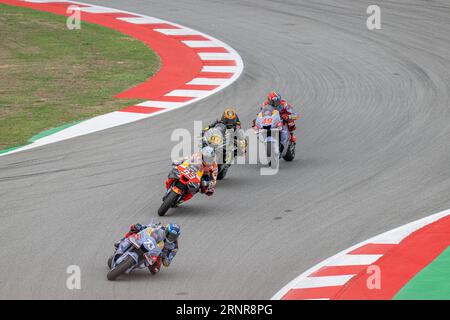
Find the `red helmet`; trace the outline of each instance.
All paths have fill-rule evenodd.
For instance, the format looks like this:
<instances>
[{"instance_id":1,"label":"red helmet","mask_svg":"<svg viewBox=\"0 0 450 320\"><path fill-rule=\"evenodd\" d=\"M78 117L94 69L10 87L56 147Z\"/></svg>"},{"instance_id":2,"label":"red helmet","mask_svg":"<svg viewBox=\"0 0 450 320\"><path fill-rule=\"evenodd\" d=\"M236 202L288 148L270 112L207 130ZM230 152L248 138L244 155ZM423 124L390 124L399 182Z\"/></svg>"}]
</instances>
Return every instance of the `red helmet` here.
<instances>
[{"instance_id":1,"label":"red helmet","mask_svg":"<svg viewBox=\"0 0 450 320\"><path fill-rule=\"evenodd\" d=\"M270 104L276 107L279 107L281 105L281 101L282 99L280 95L276 92L275 91L271 91L268 95L267 99Z\"/></svg>"}]
</instances>

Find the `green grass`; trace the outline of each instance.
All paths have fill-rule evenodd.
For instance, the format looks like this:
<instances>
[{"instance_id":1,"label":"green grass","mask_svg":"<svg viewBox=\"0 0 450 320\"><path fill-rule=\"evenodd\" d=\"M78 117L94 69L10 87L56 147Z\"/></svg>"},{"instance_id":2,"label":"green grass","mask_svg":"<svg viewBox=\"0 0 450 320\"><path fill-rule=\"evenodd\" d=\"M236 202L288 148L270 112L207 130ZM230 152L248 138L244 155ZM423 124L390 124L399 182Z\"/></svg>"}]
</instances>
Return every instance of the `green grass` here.
<instances>
[{"instance_id":1,"label":"green grass","mask_svg":"<svg viewBox=\"0 0 450 320\"><path fill-rule=\"evenodd\" d=\"M394 300L450 300L450 247L443 251L437 258L428 265L416 275L395 295Z\"/></svg>"},{"instance_id":2,"label":"green grass","mask_svg":"<svg viewBox=\"0 0 450 320\"><path fill-rule=\"evenodd\" d=\"M80 30L69 30L66 26L66 17L29 9L0 4L0 150L28 143L28 139L42 131L116 110L140 101L128 100L112 98L117 94L140 83L157 72L160 66L160 58L145 45L139 41L115 31L101 26L82 22Z\"/></svg>"}]
</instances>

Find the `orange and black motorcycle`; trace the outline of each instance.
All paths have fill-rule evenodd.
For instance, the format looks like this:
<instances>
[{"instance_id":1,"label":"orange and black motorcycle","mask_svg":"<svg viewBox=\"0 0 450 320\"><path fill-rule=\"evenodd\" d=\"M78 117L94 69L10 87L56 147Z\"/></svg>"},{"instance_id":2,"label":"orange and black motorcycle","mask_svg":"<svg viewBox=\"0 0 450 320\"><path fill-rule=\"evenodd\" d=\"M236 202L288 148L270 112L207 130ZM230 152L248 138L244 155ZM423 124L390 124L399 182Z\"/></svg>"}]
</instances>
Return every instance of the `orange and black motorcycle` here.
<instances>
[{"instance_id":1,"label":"orange and black motorcycle","mask_svg":"<svg viewBox=\"0 0 450 320\"><path fill-rule=\"evenodd\" d=\"M171 207L176 207L183 202L187 201L202 188L202 178L204 173L202 169L200 169L198 165L192 163L188 160L186 160L180 164L174 164L174 165L166 181L166 193L163 198L163 202L158 211L158 216L164 216Z\"/></svg>"}]
</instances>

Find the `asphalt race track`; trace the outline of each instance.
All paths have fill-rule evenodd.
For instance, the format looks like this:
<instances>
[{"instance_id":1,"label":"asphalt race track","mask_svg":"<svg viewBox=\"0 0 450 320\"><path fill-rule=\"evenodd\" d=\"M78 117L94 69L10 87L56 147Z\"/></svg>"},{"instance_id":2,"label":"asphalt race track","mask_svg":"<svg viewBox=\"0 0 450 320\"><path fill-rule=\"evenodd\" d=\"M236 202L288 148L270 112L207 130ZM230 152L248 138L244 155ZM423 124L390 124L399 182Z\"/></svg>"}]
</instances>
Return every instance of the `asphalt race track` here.
<instances>
[{"instance_id":1,"label":"asphalt race track","mask_svg":"<svg viewBox=\"0 0 450 320\"><path fill-rule=\"evenodd\" d=\"M382 232L450 207L450 3L444 0L430 1L381 1L382 29L370 31L366 27L368 1L273 1L251 0L243 1L181 0L151 1L88 0L93 3L163 18L209 34L234 47L244 59L245 69L241 78L225 90L194 105L150 119L0 158L0 242L2 246L0 264L0 298L32 298L267 299L304 270L341 250ZM163 192L163 182L170 167L171 134L174 128L193 129L193 120L212 121L227 105L236 105L246 129L269 89L278 89L304 116L298 122L297 158L291 163L282 162L277 176L259 176L259 166L232 167L228 178L219 184L214 198L199 196L163 218L164 222L175 221L181 224L180 251L170 268L153 277L144 269L114 282L106 281L106 261L114 243L133 222L149 223L156 215ZM66 268L70 265L79 265L82 272L82 290L68 290Z\"/></svg>"}]
</instances>

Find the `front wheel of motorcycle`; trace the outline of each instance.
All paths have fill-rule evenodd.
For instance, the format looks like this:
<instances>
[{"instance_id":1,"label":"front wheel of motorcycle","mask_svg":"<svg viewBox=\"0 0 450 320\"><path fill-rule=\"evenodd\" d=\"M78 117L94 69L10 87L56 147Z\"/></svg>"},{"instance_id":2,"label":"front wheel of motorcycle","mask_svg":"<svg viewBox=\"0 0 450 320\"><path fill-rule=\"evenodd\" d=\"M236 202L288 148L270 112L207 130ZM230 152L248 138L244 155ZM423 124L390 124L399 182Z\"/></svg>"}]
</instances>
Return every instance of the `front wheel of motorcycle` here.
<instances>
[{"instance_id":1,"label":"front wheel of motorcycle","mask_svg":"<svg viewBox=\"0 0 450 320\"><path fill-rule=\"evenodd\" d=\"M118 277L124 273L135 264L135 262L131 256L128 256L122 261L113 269L107 273L107 279L111 281L115 280Z\"/></svg>"},{"instance_id":2,"label":"front wheel of motorcycle","mask_svg":"<svg viewBox=\"0 0 450 320\"><path fill-rule=\"evenodd\" d=\"M218 167L218 171L217 180L223 180L225 177L229 168L229 166L225 164L219 164Z\"/></svg>"},{"instance_id":3,"label":"front wheel of motorcycle","mask_svg":"<svg viewBox=\"0 0 450 320\"><path fill-rule=\"evenodd\" d=\"M174 204L177 199L179 195L172 190L170 192L165 198L162 204L158 210L158 215L160 216L164 216L172 205Z\"/></svg>"}]
</instances>

